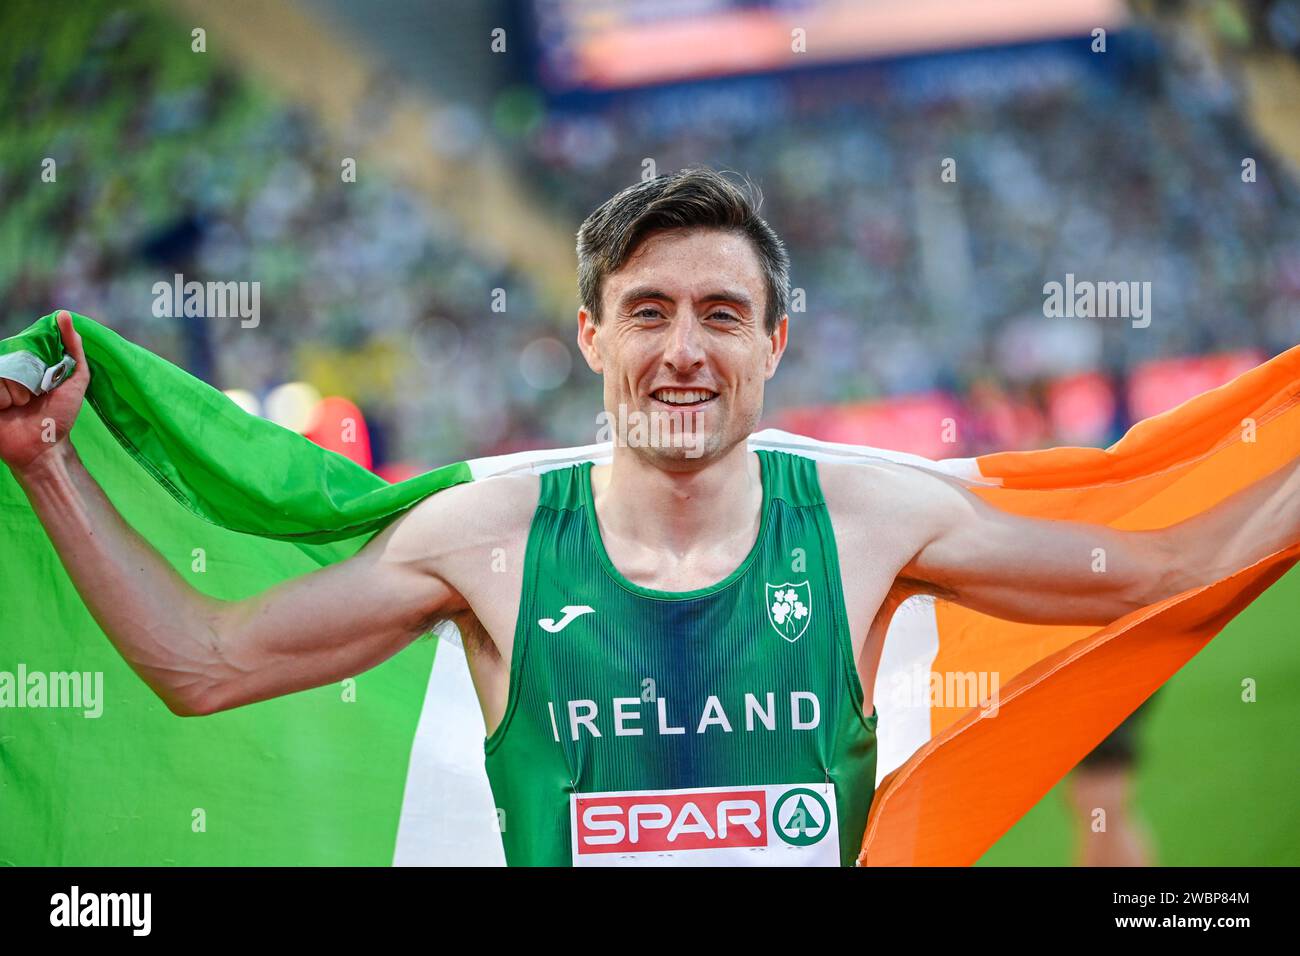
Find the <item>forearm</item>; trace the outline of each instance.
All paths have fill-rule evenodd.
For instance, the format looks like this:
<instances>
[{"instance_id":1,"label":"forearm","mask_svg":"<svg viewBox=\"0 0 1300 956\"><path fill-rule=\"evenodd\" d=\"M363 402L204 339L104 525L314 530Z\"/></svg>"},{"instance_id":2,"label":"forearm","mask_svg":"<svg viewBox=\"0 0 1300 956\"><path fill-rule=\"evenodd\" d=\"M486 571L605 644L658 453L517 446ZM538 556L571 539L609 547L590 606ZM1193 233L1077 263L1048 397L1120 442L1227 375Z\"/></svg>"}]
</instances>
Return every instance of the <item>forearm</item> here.
<instances>
[{"instance_id":1,"label":"forearm","mask_svg":"<svg viewBox=\"0 0 1300 956\"><path fill-rule=\"evenodd\" d=\"M1213 583L1275 552L1300 542L1300 458L1284 465L1265 477L1229 496L1211 509L1164 530L1168 558L1178 570L1178 591Z\"/></svg>"},{"instance_id":2,"label":"forearm","mask_svg":"<svg viewBox=\"0 0 1300 956\"><path fill-rule=\"evenodd\" d=\"M79 594L109 639L136 673L177 713L192 712L190 703L203 686L215 652L219 602L190 587L156 550L127 525L66 440L15 476L26 494Z\"/></svg>"}]
</instances>

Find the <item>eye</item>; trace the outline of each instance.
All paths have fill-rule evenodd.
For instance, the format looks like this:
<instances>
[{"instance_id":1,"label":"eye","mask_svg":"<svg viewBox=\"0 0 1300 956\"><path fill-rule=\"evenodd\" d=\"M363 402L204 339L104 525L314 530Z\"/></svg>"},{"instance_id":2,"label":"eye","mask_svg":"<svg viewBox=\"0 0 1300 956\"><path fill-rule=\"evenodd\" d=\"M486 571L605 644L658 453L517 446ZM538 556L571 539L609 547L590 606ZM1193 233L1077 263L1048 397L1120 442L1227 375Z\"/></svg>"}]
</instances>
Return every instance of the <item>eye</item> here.
<instances>
[{"instance_id":1,"label":"eye","mask_svg":"<svg viewBox=\"0 0 1300 956\"><path fill-rule=\"evenodd\" d=\"M662 314L659 309L651 307L645 307L634 312L632 317L647 317L647 313L651 317L662 317Z\"/></svg>"},{"instance_id":2,"label":"eye","mask_svg":"<svg viewBox=\"0 0 1300 956\"><path fill-rule=\"evenodd\" d=\"M740 322L739 318L725 311L718 311L711 314L709 318L735 322Z\"/></svg>"}]
</instances>

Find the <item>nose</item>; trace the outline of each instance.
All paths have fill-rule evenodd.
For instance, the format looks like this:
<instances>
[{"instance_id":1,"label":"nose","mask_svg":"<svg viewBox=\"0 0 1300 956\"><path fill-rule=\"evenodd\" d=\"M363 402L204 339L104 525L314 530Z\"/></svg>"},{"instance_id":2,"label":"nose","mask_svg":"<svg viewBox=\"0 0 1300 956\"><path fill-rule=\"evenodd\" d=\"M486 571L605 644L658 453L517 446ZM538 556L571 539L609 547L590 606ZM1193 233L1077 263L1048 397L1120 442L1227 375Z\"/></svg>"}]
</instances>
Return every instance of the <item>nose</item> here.
<instances>
[{"instance_id":1,"label":"nose","mask_svg":"<svg viewBox=\"0 0 1300 956\"><path fill-rule=\"evenodd\" d=\"M663 356L665 364L679 374L695 370L704 363L704 354L702 334L694 313L683 313L673 322L669 332L669 339Z\"/></svg>"}]
</instances>

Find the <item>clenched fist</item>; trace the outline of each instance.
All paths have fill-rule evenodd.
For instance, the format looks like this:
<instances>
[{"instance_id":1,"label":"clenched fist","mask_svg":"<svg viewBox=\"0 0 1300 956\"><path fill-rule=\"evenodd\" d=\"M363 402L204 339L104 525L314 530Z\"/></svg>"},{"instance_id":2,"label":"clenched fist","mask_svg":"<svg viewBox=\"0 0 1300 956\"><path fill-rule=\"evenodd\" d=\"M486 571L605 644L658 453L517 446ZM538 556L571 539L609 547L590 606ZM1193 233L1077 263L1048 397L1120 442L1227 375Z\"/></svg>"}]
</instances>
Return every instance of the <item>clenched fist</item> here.
<instances>
[{"instance_id":1,"label":"clenched fist","mask_svg":"<svg viewBox=\"0 0 1300 956\"><path fill-rule=\"evenodd\" d=\"M19 475L29 469L44 455L65 441L81 408L90 377L81 337L75 330L70 314L65 310L58 313L57 320L65 350L77 363L73 374L59 386L39 396L35 396L24 386L8 379L0 379L0 459Z\"/></svg>"}]
</instances>

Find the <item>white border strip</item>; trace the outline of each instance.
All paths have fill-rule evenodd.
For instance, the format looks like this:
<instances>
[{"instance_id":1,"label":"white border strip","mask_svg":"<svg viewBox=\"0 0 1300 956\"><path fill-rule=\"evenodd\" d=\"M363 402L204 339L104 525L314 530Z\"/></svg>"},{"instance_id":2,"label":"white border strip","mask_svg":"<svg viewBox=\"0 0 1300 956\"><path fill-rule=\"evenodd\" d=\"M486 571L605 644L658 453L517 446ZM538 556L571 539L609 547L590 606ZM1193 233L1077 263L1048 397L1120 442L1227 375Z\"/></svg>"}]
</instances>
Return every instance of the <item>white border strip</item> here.
<instances>
[{"instance_id":1,"label":"white border strip","mask_svg":"<svg viewBox=\"0 0 1300 956\"><path fill-rule=\"evenodd\" d=\"M23 385L35 395L41 394L41 384L48 366L34 353L23 350L0 355L0 379L8 379Z\"/></svg>"}]
</instances>

